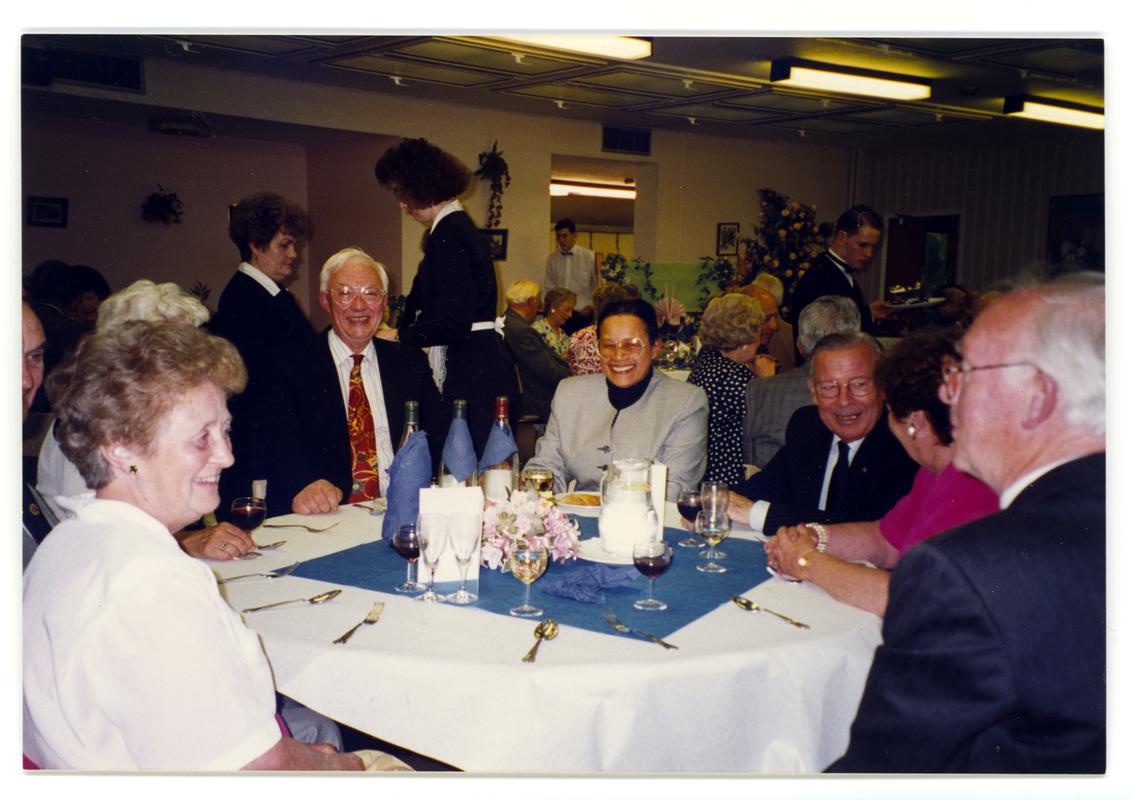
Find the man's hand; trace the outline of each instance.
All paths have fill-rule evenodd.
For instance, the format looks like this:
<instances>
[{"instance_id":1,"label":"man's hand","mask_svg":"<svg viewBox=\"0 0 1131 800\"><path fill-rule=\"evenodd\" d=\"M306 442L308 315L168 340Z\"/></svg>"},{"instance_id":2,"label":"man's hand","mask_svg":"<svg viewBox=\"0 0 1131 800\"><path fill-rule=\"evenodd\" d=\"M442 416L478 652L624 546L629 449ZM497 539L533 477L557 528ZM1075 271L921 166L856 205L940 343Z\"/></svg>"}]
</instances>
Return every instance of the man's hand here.
<instances>
[{"instance_id":1,"label":"man's hand","mask_svg":"<svg viewBox=\"0 0 1131 800\"><path fill-rule=\"evenodd\" d=\"M731 491L727 493L729 497L727 512L728 516L732 521L745 525L749 525L750 510L754 502L740 494Z\"/></svg>"},{"instance_id":2,"label":"man's hand","mask_svg":"<svg viewBox=\"0 0 1131 800\"><path fill-rule=\"evenodd\" d=\"M292 510L302 515L330 513L337 510L342 499L343 495L340 489L325 479L319 479L314 481L301 490L292 500Z\"/></svg>"},{"instance_id":3,"label":"man's hand","mask_svg":"<svg viewBox=\"0 0 1131 800\"><path fill-rule=\"evenodd\" d=\"M761 378L766 377L770 377L776 374L778 367L778 362L773 357L763 354L758 354L751 366L755 376Z\"/></svg>"},{"instance_id":4,"label":"man's hand","mask_svg":"<svg viewBox=\"0 0 1131 800\"><path fill-rule=\"evenodd\" d=\"M207 558L219 560L229 560L243 555L255 549L256 545L249 535L230 523L224 522L215 526L193 531L181 531L175 535L182 549L191 556L197 558Z\"/></svg>"},{"instance_id":5,"label":"man's hand","mask_svg":"<svg viewBox=\"0 0 1131 800\"><path fill-rule=\"evenodd\" d=\"M798 573L799 569L797 562L798 558L815 549L817 543L816 536L812 529L804 525L781 527L775 536L763 543L770 568L794 578L803 579Z\"/></svg>"},{"instance_id":6,"label":"man's hand","mask_svg":"<svg viewBox=\"0 0 1131 800\"><path fill-rule=\"evenodd\" d=\"M870 311L874 319L884 319L897 312L895 309L883 300L876 300L869 304Z\"/></svg>"}]
</instances>

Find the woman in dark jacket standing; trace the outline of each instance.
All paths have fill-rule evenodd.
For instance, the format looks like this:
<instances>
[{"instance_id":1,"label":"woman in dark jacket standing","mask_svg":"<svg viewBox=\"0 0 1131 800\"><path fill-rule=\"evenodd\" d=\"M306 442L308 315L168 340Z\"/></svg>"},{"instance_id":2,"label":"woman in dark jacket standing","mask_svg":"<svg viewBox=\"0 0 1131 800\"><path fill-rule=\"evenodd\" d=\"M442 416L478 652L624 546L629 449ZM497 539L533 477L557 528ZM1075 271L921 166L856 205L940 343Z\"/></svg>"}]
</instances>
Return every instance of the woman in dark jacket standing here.
<instances>
[{"instance_id":1,"label":"woman in dark jacket standing","mask_svg":"<svg viewBox=\"0 0 1131 800\"><path fill-rule=\"evenodd\" d=\"M399 340L414 346L431 348L429 359L445 401L468 400L468 422L476 452L482 453L494 416L494 397L506 394L514 404L517 393L514 365L503 344L501 324L496 328L497 291L494 266L488 245L457 198L470 184L471 173L456 157L422 139L407 139L386 151L376 164L374 174L382 187L391 190L406 213L429 228L423 244L424 255L412 284L398 332Z\"/></svg>"}]
</instances>

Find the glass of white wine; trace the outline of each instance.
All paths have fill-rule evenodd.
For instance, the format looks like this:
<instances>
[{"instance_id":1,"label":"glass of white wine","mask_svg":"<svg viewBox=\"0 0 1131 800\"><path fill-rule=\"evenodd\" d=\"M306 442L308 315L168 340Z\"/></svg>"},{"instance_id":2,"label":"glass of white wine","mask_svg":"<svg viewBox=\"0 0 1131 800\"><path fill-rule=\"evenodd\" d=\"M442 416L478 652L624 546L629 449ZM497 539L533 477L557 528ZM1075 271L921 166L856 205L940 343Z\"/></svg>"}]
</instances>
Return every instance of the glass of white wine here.
<instances>
[{"instance_id":1,"label":"glass of white wine","mask_svg":"<svg viewBox=\"0 0 1131 800\"><path fill-rule=\"evenodd\" d=\"M536 465L528 465L523 470L521 474L523 486L527 491L533 491L545 498L552 498L554 478L553 472L548 468Z\"/></svg>"},{"instance_id":2,"label":"glass of white wine","mask_svg":"<svg viewBox=\"0 0 1131 800\"><path fill-rule=\"evenodd\" d=\"M725 515L721 517L712 516L708 511L702 511L697 517L695 523L695 532L708 544L708 551L702 555L704 562L696 566L697 571L709 573L721 573L728 572L727 568L718 563L718 555L715 550L716 545L726 538L730 530L730 520Z\"/></svg>"},{"instance_id":3,"label":"glass of white wine","mask_svg":"<svg viewBox=\"0 0 1131 800\"><path fill-rule=\"evenodd\" d=\"M508 610L511 615L519 617L540 617L545 613L542 609L531 604L531 584L545 572L548 561L548 553L543 543L537 539L520 539L515 541L508 560L510 571L524 584L525 590L523 603Z\"/></svg>"}]
</instances>

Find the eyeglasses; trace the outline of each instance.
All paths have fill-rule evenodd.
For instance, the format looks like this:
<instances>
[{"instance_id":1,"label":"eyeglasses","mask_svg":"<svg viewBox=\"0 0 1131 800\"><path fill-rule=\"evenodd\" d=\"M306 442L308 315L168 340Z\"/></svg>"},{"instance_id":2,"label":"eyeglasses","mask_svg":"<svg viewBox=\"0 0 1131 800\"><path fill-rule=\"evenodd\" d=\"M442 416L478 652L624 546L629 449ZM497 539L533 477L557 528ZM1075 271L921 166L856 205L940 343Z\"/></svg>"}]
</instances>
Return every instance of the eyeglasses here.
<instances>
[{"instance_id":1,"label":"eyeglasses","mask_svg":"<svg viewBox=\"0 0 1131 800\"><path fill-rule=\"evenodd\" d=\"M376 305L387 295L383 290L375 286L370 286L355 288L346 286L344 287L335 287L328 292L336 305L345 306L351 305L354 299L360 296L367 305Z\"/></svg>"},{"instance_id":2,"label":"eyeglasses","mask_svg":"<svg viewBox=\"0 0 1131 800\"><path fill-rule=\"evenodd\" d=\"M600 340L598 343L598 350L601 355L607 357L614 357L619 351L623 351L631 356L636 356L642 353L646 346L646 342L637 336L629 339L625 339L618 342L607 340Z\"/></svg>"},{"instance_id":3,"label":"eyeglasses","mask_svg":"<svg viewBox=\"0 0 1131 800\"><path fill-rule=\"evenodd\" d=\"M1031 362L1012 362L982 365L971 365L962 360L957 362L952 359L946 359L943 364L943 384L945 392L944 400L948 403L955 402L960 391L966 375L972 372L983 370L989 370L1016 367L1030 367L1040 371L1040 367Z\"/></svg>"},{"instance_id":4,"label":"eyeglasses","mask_svg":"<svg viewBox=\"0 0 1131 800\"><path fill-rule=\"evenodd\" d=\"M833 399L840 396L842 388L847 388L848 394L854 398L861 399L867 398L873 395L875 391L875 383L873 378L867 377L857 377L845 382L833 380L815 380L814 385L819 396L826 399Z\"/></svg>"}]
</instances>

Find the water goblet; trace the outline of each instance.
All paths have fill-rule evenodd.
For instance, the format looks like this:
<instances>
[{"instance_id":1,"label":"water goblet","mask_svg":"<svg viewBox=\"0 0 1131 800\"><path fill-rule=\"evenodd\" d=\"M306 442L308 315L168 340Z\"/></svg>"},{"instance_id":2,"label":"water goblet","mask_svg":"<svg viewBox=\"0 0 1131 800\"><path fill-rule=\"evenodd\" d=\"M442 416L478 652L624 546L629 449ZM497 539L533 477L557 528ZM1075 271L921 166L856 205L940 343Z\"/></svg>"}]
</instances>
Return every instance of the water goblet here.
<instances>
[{"instance_id":1,"label":"water goblet","mask_svg":"<svg viewBox=\"0 0 1131 800\"><path fill-rule=\"evenodd\" d=\"M519 617L541 617L544 611L530 603L531 584L545 572L548 561L548 552L540 540L533 539L516 540L507 562L511 571L525 586L524 599L523 603L508 610L511 615Z\"/></svg>"},{"instance_id":2,"label":"water goblet","mask_svg":"<svg viewBox=\"0 0 1131 800\"><path fill-rule=\"evenodd\" d=\"M695 520L702 507L701 495L699 491L695 489L681 491L677 499L677 508L680 514L689 524L694 525ZM692 548L704 548L703 542L695 537L694 534L689 534L686 538L679 541L677 546Z\"/></svg>"},{"instance_id":3,"label":"water goblet","mask_svg":"<svg viewBox=\"0 0 1131 800\"><path fill-rule=\"evenodd\" d=\"M420 555L420 548L416 525L406 525L400 527L393 535L390 542L393 550L406 560L406 579L403 583L395 587L396 592L411 593L425 590L427 587L416 580L416 568L418 559Z\"/></svg>"},{"instance_id":4,"label":"water goblet","mask_svg":"<svg viewBox=\"0 0 1131 800\"><path fill-rule=\"evenodd\" d=\"M522 483L525 490L535 492L546 499L552 497L554 478L553 472L548 468L536 465L528 465L523 470L521 474Z\"/></svg>"},{"instance_id":5,"label":"water goblet","mask_svg":"<svg viewBox=\"0 0 1131 800\"><path fill-rule=\"evenodd\" d=\"M449 536L455 557L461 572L461 583L458 591L446 597L445 602L458 605L474 603L479 597L466 589L467 572L472 559L477 551L481 536L480 514L476 513L458 513L449 516Z\"/></svg>"},{"instance_id":6,"label":"water goblet","mask_svg":"<svg viewBox=\"0 0 1131 800\"><path fill-rule=\"evenodd\" d=\"M637 541L633 546L633 562L637 569L648 578L649 584L648 598L634 601L634 608L646 611L662 611L667 609L667 604L654 598L654 580L669 567L672 561L673 552L671 547L660 538Z\"/></svg>"},{"instance_id":7,"label":"water goblet","mask_svg":"<svg viewBox=\"0 0 1131 800\"><path fill-rule=\"evenodd\" d=\"M249 535L264 522L266 514L266 502L264 498L241 497L233 500L230 508L231 514L231 523Z\"/></svg>"},{"instance_id":8,"label":"water goblet","mask_svg":"<svg viewBox=\"0 0 1131 800\"><path fill-rule=\"evenodd\" d=\"M720 481L703 481L700 485L700 490L702 509L713 520L726 517L729 503L729 493L727 483Z\"/></svg>"},{"instance_id":9,"label":"water goblet","mask_svg":"<svg viewBox=\"0 0 1131 800\"><path fill-rule=\"evenodd\" d=\"M447 518L445 514L419 514L417 529L421 557L430 574L429 584L425 593L416 598L426 602L443 602L443 598L434 591L434 581L435 571L440 559L448 544Z\"/></svg>"},{"instance_id":10,"label":"water goblet","mask_svg":"<svg viewBox=\"0 0 1131 800\"><path fill-rule=\"evenodd\" d=\"M722 573L728 571L727 568L717 563L718 557L714 547L729 535L730 519L724 516L715 520L705 510L697 516L695 524L695 532L707 542L708 550L705 554L701 554L701 558L705 559L705 563L701 563L696 566L697 571L711 573Z\"/></svg>"}]
</instances>

